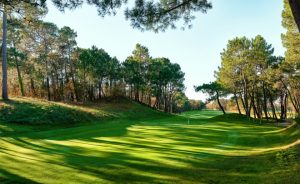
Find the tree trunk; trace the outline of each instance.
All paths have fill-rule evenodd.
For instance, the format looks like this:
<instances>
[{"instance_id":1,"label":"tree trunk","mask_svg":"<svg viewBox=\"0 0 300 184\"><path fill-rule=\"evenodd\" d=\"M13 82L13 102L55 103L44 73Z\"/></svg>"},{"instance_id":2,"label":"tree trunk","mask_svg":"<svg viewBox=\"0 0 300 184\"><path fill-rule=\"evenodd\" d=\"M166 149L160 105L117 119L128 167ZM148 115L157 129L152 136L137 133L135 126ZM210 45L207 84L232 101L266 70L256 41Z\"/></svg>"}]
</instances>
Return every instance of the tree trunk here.
<instances>
[{"instance_id":1,"label":"tree trunk","mask_svg":"<svg viewBox=\"0 0 300 184\"><path fill-rule=\"evenodd\" d=\"M299 30L300 30L300 1L298 0L289 0L289 2L294 18Z\"/></svg>"},{"instance_id":2,"label":"tree trunk","mask_svg":"<svg viewBox=\"0 0 300 184\"><path fill-rule=\"evenodd\" d=\"M51 101L51 97L50 86L49 76L47 74L46 83L47 89L48 101Z\"/></svg>"},{"instance_id":3,"label":"tree trunk","mask_svg":"<svg viewBox=\"0 0 300 184\"><path fill-rule=\"evenodd\" d=\"M79 96L78 91L77 84L75 80L74 74L72 74L72 81L74 90L75 98L74 98L77 103L79 100Z\"/></svg>"},{"instance_id":4,"label":"tree trunk","mask_svg":"<svg viewBox=\"0 0 300 184\"><path fill-rule=\"evenodd\" d=\"M136 85L135 88L136 88L135 91L135 101L139 102L139 85Z\"/></svg>"},{"instance_id":5,"label":"tree trunk","mask_svg":"<svg viewBox=\"0 0 300 184\"><path fill-rule=\"evenodd\" d=\"M74 65L70 58L70 55L69 57L70 67L71 77L73 85L74 90L75 98L74 98L77 103L79 101L79 97L77 85L75 78Z\"/></svg>"},{"instance_id":6,"label":"tree trunk","mask_svg":"<svg viewBox=\"0 0 300 184\"><path fill-rule=\"evenodd\" d=\"M249 110L249 114L248 118L251 118L251 113L253 104L251 98L250 100ZM255 115L254 111L253 114Z\"/></svg>"},{"instance_id":7,"label":"tree trunk","mask_svg":"<svg viewBox=\"0 0 300 184\"><path fill-rule=\"evenodd\" d=\"M300 113L299 106L297 100L297 98L294 98L290 91L287 89L288 91L288 93L290 97L290 99L295 110L298 115Z\"/></svg>"},{"instance_id":8,"label":"tree trunk","mask_svg":"<svg viewBox=\"0 0 300 184\"><path fill-rule=\"evenodd\" d=\"M256 93L256 106L257 112L257 116L260 120L262 117L262 112L260 100L260 97L258 93Z\"/></svg>"},{"instance_id":9,"label":"tree trunk","mask_svg":"<svg viewBox=\"0 0 300 184\"><path fill-rule=\"evenodd\" d=\"M167 105L168 107L167 102L167 98L166 89L166 85L164 88L164 93L163 97L164 103L164 112L168 112L168 108Z\"/></svg>"},{"instance_id":10,"label":"tree trunk","mask_svg":"<svg viewBox=\"0 0 300 184\"><path fill-rule=\"evenodd\" d=\"M217 91L217 100L218 104L224 115L226 114L226 113L223 107L220 102L219 97L219 93Z\"/></svg>"},{"instance_id":11,"label":"tree trunk","mask_svg":"<svg viewBox=\"0 0 300 184\"><path fill-rule=\"evenodd\" d=\"M151 94L149 94L148 99L148 103L149 107L152 107L151 104L152 106L151 101Z\"/></svg>"},{"instance_id":12,"label":"tree trunk","mask_svg":"<svg viewBox=\"0 0 300 184\"><path fill-rule=\"evenodd\" d=\"M55 88L57 95L57 99L58 101L62 101L63 97L62 98L63 94L62 92L61 94L61 90L59 78L59 74L58 69L55 69Z\"/></svg>"},{"instance_id":13,"label":"tree trunk","mask_svg":"<svg viewBox=\"0 0 300 184\"><path fill-rule=\"evenodd\" d=\"M289 97L290 95L290 99L292 103L292 105L293 105L296 112L298 115L300 112L300 107L299 102L296 97L293 97L293 95L289 89L288 88L286 84L282 81L281 81L284 86L284 87L288 94Z\"/></svg>"},{"instance_id":14,"label":"tree trunk","mask_svg":"<svg viewBox=\"0 0 300 184\"><path fill-rule=\"evenodd\" d=\"M250 95L252 105L255 118L256 118L256 117L260 119L261 117L258 110L258 106L256 106L255 102L255 98L254 94L255 96L254 91L252 95ZM257 105L259 105L258 103Z\"/></svg>"},{"instance_id":15,"label":"tree trunk","mask_svg":"<svg viewBox=\"0 0 300 184\"><path fill-rule=\"evenodd\" d=\"M144 90L142 90L141 93L141 97L140 102L143 103L144 101Z\"/></svg>"},{"instance_id":16,"label":"tree trunk","mask_svg":"<svg viewBox=\"0 0 300 184\"><path fill-rule=\"evenodd\" d=\"M101 77L99 84L99 89L98 93L99 97L99 100L101 100L102 96L101 92L102 94L102 79Z\"/></svg>"},{"instance_id":17,"label":"tree trunk","mask_svg":"<svg viewBox=\"0 0 300 184\"><path fill-rule=\"evenodd\" d=\"M170 113L173 113L173 100L172 95L171 93L170 100Z\"/></svg>"},{"instance_id":18,"label":"tree trunk","mask_svg":"<svg viewBox=\"0 0 300 184\"><path fill-rule=\"evenodd\" d=\"M234 96L238 110L239 114L241 114L240 105L239 107L238 99L236 93L235 91Z\"/></svg>"},{"instance_id":19,"label":"tree trunk","mask_svg":"<svg viewBox=\"0 0 300 184\"><path fill-rule=\"evenodd\" d=\"M246 114L246 110L244 100L242 94L240 92L240 97L242 104L243 108Z\"/></svg>"},{"instance_id":20,"label":"tree trunk","mask_svg":"<svg viewBox=\"0 0 300 184\"><path fill-rule=\"evenodd\" d=\"M21 94L24 98L25 95L24 86L23 84L23 80L21 74L20 67L17 59L15 56L15 60L17 71L18 79L20 87Z\"/></svg>"},{"instance_id":21,"label":"tree trunk","mask_svg":"<svg viewBox=\"0 0 300 184\"><path fill-rule=\"evenodd\" d=\"M113 87L113 81L111 76L109 79L109 89L110 93L109 91L110 94L108 95L113 96L113 90L112 85Z\"/></svg>"},{"instance_id":22,"label":"tree trunk","mask_svg":"<svg viewBox=\"0 0 300 184\"><path fill-rule=\"evenodd\" d=\"M2 81L2 96L3 100L8 100L8 86L7 82L8 78L7 73L7 14L5 5L4 4L3 17L3 29L2 46Z\"/></svg>"},{"instance_id":23,"label":"tree trunk","mask_svg":"<svg viewBox=\"0 0 300 184\"><path fill-rule=\"evenodd\" d=\"M30 78L30 82L31 90L32 95L35 96L37 95L35 89L34 82L33 78Z\"/></svg>"},{"instance_id":24,"label":"tree trunk","mask_svg":"<svg viewBox=\"0 0 300 184\"><path fill-rule=\"evenodd\" d=\"M284 100L285 112L285 116L284 114L286 120L288 117L287 115L288 111L288 95L286 92Z\"/></svg>"},{"instance_id":25,"label":"tree trunk","mask_svg":"<svg viewBox=\"0 0 300 184\"><path fill-rule=\"evenodd\" d=\"M274 117L277 121L278 120L275 107L273 100L273 98L269 90L268 91L269 97L269 101L271 105L273 115L273 119Z\"/></svg>"},{"instance_id":26,"label":"tree trunk","mask_svg":"<svg viewBox=\"0 0 300 184\"><path fill-rule=\"evenodd\" d=\"M133 99L132 92L132 87L133 89L132 84L130 84L129 87L130 88L129 91L129 95L130 99Z\"/></svg>"},{"instance_id":27,"label":"tree trunk","mask_svg":"<svg viewBox=\"0 0 300 184\"><path fill-rule=\"evenodd\" d=\"M86 75L86 71L84 67L83 79L84 83L83 96L83 101L85 102L86 101L87 93L87 88Z\"/></svg>"},{"instance_id":28,"label":"tree trunk","mask_svg":"<svg viewBox=\"0 0 300 184\"><path fill-rule=\"evenodd\" d=\"M155 102L156 106L155 104L156 108L156 109L160 109L160 98L158 94L156 97L156 104Z\"/></svg>"},{"instance_id":29,"label":"tree trunk","mask_svg":"<svg viewBox=\"0 0 300 184\"><path fill-rule=\"evenodd\" d=\"M248 89L247 80L245 76L244 77L243 81L244 85L243 86L244 90L243 88L244 96L244 101L245 111L247 116L250 117L251 113L250 114L251 108L249 108L248 95Z\"/></svg>"},{"instance_id":30,"label":"tree trunk","mask_svg":"<svg viewBox=\"0 0 300 184\"><path fill-rule=\"evenodd\" d=\"M267 119L268 120L269 119L268 115L267 104L267 98L265 85L263 82L263 102L264 100L263 104L263 108L266 120Z\"/></svg>"},{"instance_id":31,"label":"tree trunk","mask_svg":"<svg viewBox=\"0 0 300 184\"><path fill-rule=\"evenodd\" d=\"M285 106L286 102L286 93L284 92L282 92L281 96L280 94L280 99L281 113L280 118L281 120L285 120L286 118L286 104Z\"/></svg>"}]
</instances>

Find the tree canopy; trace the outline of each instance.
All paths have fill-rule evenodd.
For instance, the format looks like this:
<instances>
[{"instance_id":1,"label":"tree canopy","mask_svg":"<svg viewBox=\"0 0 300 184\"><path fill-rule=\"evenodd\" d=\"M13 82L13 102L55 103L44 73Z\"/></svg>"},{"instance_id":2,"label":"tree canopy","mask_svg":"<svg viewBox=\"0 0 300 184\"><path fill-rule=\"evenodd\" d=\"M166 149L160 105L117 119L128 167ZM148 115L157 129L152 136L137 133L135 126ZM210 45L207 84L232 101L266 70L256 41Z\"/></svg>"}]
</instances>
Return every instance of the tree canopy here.
<instances>
[{"instance_id":1,"label":"tree canopy","mask_svg":"<svg viewBox=\"0 0 300 184\"><path fill-rule=\"evenodd\" d=\"M209 97L210 97L208 101L210 101L217 100L220 110L222 110L222 111L225 115L226 113L220 101L220 97L226 95L226 91L225 90L219 83L215 82L210 82L212 83L204 84L203 84L199 86L195 86L196 93L200 91L209 95Z\"/></svg>"},{"instance_id":2,"label":"tree canopy","mask_svg":"<svg viewBox=\"0 0 300 184\"><path fill-rule=\"evenodd\" d=\"M184 74L178 64L172 62L167 58L152 58L147 47L137 43L132 55L122 62L112 56L103 49L93 46L87 49L78 47L76 41L77 35L76 31L71 28L66 26L59 28L54 23L48 22L44 22L37 17L27 27L27 22L22 21L18 18L9 20L8 28L7 47L9 52L8 63L9 64L8 73L11 77L7 80L9 84L8 89L13 96L18 95L45 98L51 101L73 101L77 102L92 101L98 101L104 98L109 98L128 97L140 103L168 112L178 111L177 101L176 96L184 92Z\"/></svg>"}]
</instances>

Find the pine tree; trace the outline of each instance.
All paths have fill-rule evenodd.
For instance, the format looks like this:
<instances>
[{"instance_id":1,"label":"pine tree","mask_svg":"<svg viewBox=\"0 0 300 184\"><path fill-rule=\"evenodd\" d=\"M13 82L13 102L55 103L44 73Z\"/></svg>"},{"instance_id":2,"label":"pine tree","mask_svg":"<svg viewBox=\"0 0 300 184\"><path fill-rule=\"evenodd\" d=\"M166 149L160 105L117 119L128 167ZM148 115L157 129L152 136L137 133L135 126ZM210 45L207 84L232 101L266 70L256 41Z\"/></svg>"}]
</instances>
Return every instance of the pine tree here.
<instances>
[{"instance_id":1,"label":"pine tree","mask_svg":"<svg viewBox=\"0 0 300 184\"><path fill-rule=\"evenodd\" d=\"M285 0L284 3L284 9L282 13L282 23L283 27L287 30L285 34L282 34L282 39L283 45L286 49L285 56L285 61L283 64L282 68L285 74L286 78L282 82L289 94L290 98L291 101L297 113L299 114L300 110L300 53L300 46L299 48L300 42L300 34L294 19L293 16L292 12L287 0Z\"/></svg>"}]
</instances>

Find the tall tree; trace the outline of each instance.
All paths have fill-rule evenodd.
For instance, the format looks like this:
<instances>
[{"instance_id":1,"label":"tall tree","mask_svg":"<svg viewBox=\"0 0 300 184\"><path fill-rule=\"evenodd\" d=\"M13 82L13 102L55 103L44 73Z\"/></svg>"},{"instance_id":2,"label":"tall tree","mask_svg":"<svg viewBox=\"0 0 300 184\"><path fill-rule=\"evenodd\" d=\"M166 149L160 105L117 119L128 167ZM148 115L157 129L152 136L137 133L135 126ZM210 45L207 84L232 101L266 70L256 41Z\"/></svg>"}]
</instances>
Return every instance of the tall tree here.
<instances>
[{"instance_id":1,"label":"tall tree","mask_svg":"<svg viewBox=\"0 0 300 184\"><path fill-rule=\"evenodd\" d=\"M212 82L208 84L204 84L195 87L196 92L202 91L203 93L207 93L210 97L208 101L210 101L217 100L219 107L222 110L223 114L227 114L226 113L220 101L220 97L227 94L226 91L219 83L215 82Z\"/></svg>"},{"instance_id":2,"label":"tall tree","mask_svg":"<svg viewBox=\"0 0 300 184\"><path fill-rule=\"evenodd\" d=\"M33 41L38 43L36 44L39 57L39 60L44 64L45 78L47 93L47 99L51 101L50 77L51 79L51 60L49 60L49 54L57 49L57 45L55 44L58 37L58 28L55 24L47 22L42 22L40 21L35 23L35 28L33 33L32 31L33 37Z\"/></svg>"},{"instance_id":3,"label":"tall tree","mask_svg":"<svg viewBox=\"0 0 300 184\"><path fill-rule=\"evenodd\" d=\"M216 75L218 83L225 87L229 91L233 93L236 97L241 99L244 110L246 115L250 116L249 92L250 88L250 81L249 76L250 72L247 63L250 63L248 58L251 45L251 40L245 37L241 38L235 38L229 41L226 48L221 54L221 58L222 62L218 72L216 72ZM237 106L239 106L238 101L236 99Z\"/></svg>"},{"instance_id":4,"label":"tall tree","mask_svg":"<svg viewBox=\"0 0 300 184\"><path fill-rule=\"evenodd\" d=\"M8 54L8 61L13 61L8 63L12 64L16 68L18 77L20 91L22 96L25 96L25 92L22 75L21 73L21 69L26 58L26 53L23 52L21 47L21 43L22 39L24 36L24 31L23 26L20 20L16 19L12 19L9 21L8 32L8 47L9 45Z\"/></svg>"},{"instance_id":5,"label":"tall tree","mask_svg":"<svg viewBox=\"0 0 300 184\"><path fill-rule=\"evenodd\" d=\"M300 40L300 34L298 30L292 14L291 8L290 8L287 0L285 0L284 3L284 9L282 13L282 23L283 27L287 30L285 34L282 34L282 39L283 45L286 49L285 56L285 60L282 65L283 72L284 72L286 77L283 81L283 85L285 86L287 91L288 91L290 99L295 109L298 114L300 113L300 77L299 70L300 72L300 46L299 48Z\"/></svg>"},{"instance_id":6,"label":"tall tree","mask_svg":"<svg viewBox=\"0 0 300 184\"><path fill-rule=\"evenodd\" d=\"M7 18L8 14L17 12L19 14L24 15L24 11L25 12L32 7L40 7L44 8L45 6L45 0L13 0L15 1L9 0L2 0L0 4L1 8L0 10L2 13L2 22L3 20L2 27L3 32L2 35L2 97L5 101L6 100L8 99L8 95L7 72L7 24ZM26 17L23 18L26 20Z\"/></svg>"},{"instance_id":7,"label":"tall tree","mask_svg":"<svg viewBox=\"0 0 300 184\"><path fill-rule=\"evenodd\" d=\"M147 47L143 46L140 44L136 44L135 49L132 53L132 55L127 58L124 63L125 69L127 71L126 73L130 87L133 88L135 100L137 101L141 101L144 100L139 97L143 97L144 89L146 82L147 68L150 60L149 51Z\"/></svg>"},{"instance_id":8,"label":"tall tree","mask_svg":"<svg viewBox=\"0 0 300 184\"><path fill-rule=\"evenodd\" d=\"M268 79L267 75L271 73L269 71L277 60L276 59L272 59L274 50L272 45L268 44L262 36L258 35L254 39L250 39L243 37L234 39L229 41L226 49L221 54L222 63L220 68L216 73L217 81L228 91L232 93L235 99L238 111L241 113L239 102L239 97L243 105L242 106L247 116L250 117L252 109L254 116L260 118L263 116L268 119L269 116L268 111L268 99L271 98L272 85L276 82ZM273 97L271 101L273 102Z\"/></svg>"},{"instance_id":9,"label":"tall tree","mask_svg":"<svg viewBox=\"0 0 300 184\"><path fill-rule=\"evenodd\" d=\"M73 99L78 101L78 90L75 78L76 77L75 75L74 60L71 59L72 54L76 48L77 44L76 41L77 33L69 27L65 26L59 30L58 33L58 37L57 42L60 52L61 57L64 62L64 73L65 83L68 84L70 80L69 79L70 77L72 82L72 86L74 90L71 95L74 96L73 94L74 93L76 97L73 97Z\"/></svg>"},{"instance_id":10,"label":"tall tree","mask_svg":"<svg viewBox=\"0 0 300 184\"><path fill-rule=\"evenodd\" d=\"M133 27L143 30L163 31L170 27L175 28L175 22L182 19L185 27L190 25L191 20L194 19L193 12L200 11L204 13L213 6L206 0L183 0L175 1L171 0L155 2L146 0L137 0L132 8L127 8L125 12L126 19L130 20ZM8 99L7 82L7 12L15 12L19 13L20 9L18 5L23 4L37 9L40 8L46 8L46 0L5 0L0 3L2 7L3 19L3 25L2 64L2 95L3 99ZM116 9L121 7L121 5L126 3L126 0L107 0L109 1L99 0L94 1L86 0L87 1L79 0L67 0L63 1L59 0L51 0L59 10L63 11L66 9L74 9L81 6L84 2L97 7L98 14L101 16L116 14ZM24 19L28 20L25 16Z\"/></svg>"},{"instance_id":11,"label":"tall tree","mask_svg":"<svg viewBox=\"0 0 300 184\"><path fill-rule=\"evenodd\" d=\"M4 100L8 100L8 95L7 72L7 7L4 3L3 5L3 9L2 10L3 15L3 20L2 27L3 25L2 42L2 97Z\"/></svg>"},{"instance_id":12,"label":"tall tree","mask_svg":"<svg viewBox=\"0 0 300 184\"><path fill-rule=\"evenodd\" d=\"M300 29L300 1L298 0L289 0L289 4L291 8L294 18L295 21L298 26L299 31Z\"/></svg>"}]
</instances>

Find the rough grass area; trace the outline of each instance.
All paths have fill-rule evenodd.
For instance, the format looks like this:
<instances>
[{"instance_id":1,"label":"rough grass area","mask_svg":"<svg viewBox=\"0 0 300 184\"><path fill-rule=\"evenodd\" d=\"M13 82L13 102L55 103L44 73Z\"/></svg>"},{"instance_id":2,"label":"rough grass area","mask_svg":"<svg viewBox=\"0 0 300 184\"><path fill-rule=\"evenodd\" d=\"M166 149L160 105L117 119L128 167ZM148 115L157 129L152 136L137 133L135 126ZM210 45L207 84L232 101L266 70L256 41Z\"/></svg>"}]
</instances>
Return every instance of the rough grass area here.
<instances>
[{"instance_id":1,"label":"rough grass area","mask_svg":"<svg viewBox=\"0 0 300 184\"><path fill-rule=\"evenodd\" d=\"M172 116L152 110L135 103L124 101L119 103L93 104L83 106L69 107L84 112L105 114L113 118L103 120L99 119L87 124L76 124L76 126L66 128L62 127L53 129L33 129L34 125L30 125L10 123L1 123L0 154L0 183L212 183L271 183L288 183L300 183L300 148L299 144L300 128L296 123L288 127L277 127L273 125L257 122L235 114L222 115L216 111L195 111ZM15 99L14 103L22 103L23 99ZM46 102L30 102L35 104Z\"/></svg>"},{"instance_id":2,"label":"rough grass area","mask_svg":"<svg viewBox=\"0 0 300 184\"><path fill-rule=\"evenodd\" d=\"M1 101L0 104L1 108L0 109L0 121L10 123L24 124L31 125L54 124L73 124L79 122L84 122L84 121L88 122L99 119L109 116L109 115L100 112L93 109L81 107L82 106L73 106L60 103L49 102L45 101L38 101L33 99L26 98L22 99L15 99L8 101Z\"/></svg>"},{"instance_id":3,"label":"rough grass area","mask_svg":"<svg viewBox=\"0 0 300 184\"><path fill-rule=\"evenodd\" d=\"M92 103L80 105L59 103L55 102L51 102L39 100L28 98L20 98L16 99L13 99L9 101L0 101L0 122L28 125L67 125L79 123L84 123L124 117L137 118L142 115L144 118L150 110L145 111L145 108L138 108L141 106L139 105L132 106L130 101L125 99L121 99L112 103ZM133 107L135 108L128 108Z\"/></svg>"}]
</instances>

